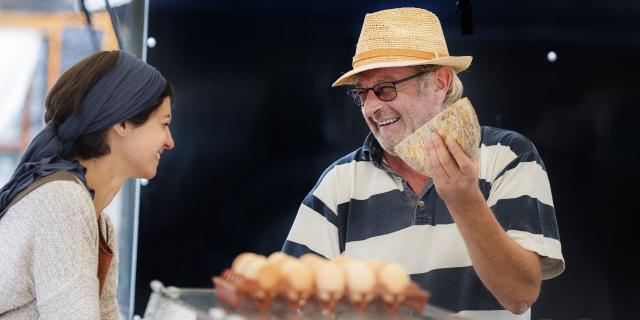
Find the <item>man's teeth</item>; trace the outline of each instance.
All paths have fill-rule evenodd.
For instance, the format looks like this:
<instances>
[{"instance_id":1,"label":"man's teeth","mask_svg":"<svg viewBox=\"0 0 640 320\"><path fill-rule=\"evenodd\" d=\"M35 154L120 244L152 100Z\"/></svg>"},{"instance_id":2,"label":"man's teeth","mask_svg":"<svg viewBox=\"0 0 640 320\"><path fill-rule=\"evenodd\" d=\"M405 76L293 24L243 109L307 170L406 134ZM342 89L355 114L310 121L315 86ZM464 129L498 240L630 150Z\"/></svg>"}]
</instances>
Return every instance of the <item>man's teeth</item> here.
<instances>
[{"instance_id":1,"label":"man's teeth","mask_svg":"<svg viewBox=\"0 0 640 320\"><path fill-rule=\"evenodd\" d=\"M155 158L158 160L160 160L161 154L160 156L160 152L158 152L155 154Z\"/></svg>"},{"instance_id":2,"label":"man's teeth","mask_svg":"<svg viewBox=\"0 0 640 320\"><path fill-rule=\"evenodd\" d=\"M379 126L385 126L396 122L400 119L399 117L395 117L378 123Z\"/></svg>"}]
</instances>

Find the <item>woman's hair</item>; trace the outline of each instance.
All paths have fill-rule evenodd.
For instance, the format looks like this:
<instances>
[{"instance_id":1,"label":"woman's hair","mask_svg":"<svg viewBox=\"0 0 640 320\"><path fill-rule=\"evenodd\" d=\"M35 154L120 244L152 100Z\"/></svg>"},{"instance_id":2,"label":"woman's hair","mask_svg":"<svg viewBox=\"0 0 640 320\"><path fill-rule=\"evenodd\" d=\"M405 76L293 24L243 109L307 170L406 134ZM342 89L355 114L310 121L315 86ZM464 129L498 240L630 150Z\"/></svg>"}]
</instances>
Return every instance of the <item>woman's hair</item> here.
<instances>
[{"instance_id":1,"label":"woman's hair","mask_svg":"<svg viewBox=\"0 0 640 320\"><path fill-rule=\"evenodd\" d=\"M63 73L48 94L45 104L45 122L53 121L56 128L72 114L80 115L82 111L82 102L86 95L96 82L115 67L118 59L118 51L102 51L86 58ZM71 158L89 159L109 154L110 149L105 138L109 128L81 136L74 142L70 154L64 156ZM165 98L173 96L173 88L167 80L164 90L156 100L142 111L127 120L137 126L144 124L155 110L159 108Z\"/></svg>"},{"instance_id":2,"label":"woman's hair","mask_svg":"<svg viewBox=\"0 0 640 320\"><path fill-rule=\"evenodd\" d=\"M425 81L422 81L421 90L424 92L432 82L433 72L440 68L444 68L448 69L452 76L450 85L444 100L443 105L446 109L450 105L458 100L462 97L463 89L463 85L457 74L453 68L451 67L435 65L425 65L421 66L416 66L412 68L419 72L427 72L424 76Z\"/></svg>"}]
</instances>

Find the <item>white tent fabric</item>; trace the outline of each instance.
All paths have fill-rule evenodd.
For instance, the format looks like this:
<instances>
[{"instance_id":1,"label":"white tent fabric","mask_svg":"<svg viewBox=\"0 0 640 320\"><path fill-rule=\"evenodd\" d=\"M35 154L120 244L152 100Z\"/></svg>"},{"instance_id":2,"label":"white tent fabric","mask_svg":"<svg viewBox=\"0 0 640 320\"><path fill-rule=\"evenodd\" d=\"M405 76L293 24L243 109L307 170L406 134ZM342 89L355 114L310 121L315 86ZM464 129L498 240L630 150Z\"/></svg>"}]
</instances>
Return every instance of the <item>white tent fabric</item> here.
<instances>
[{"instance_id":1,"label":"white tent fabric","mask_svg":"<svg viewBox=\"0 0 640 320\"><path fill-rule=\"evenodd\" d=\"M85 0L85 5L88 10L93 12L106 9L105 8L105 1L103 0ZM128 5L131 1L132 0L110 0L109 5L114 8L117 7L124 5Z\"/></svg>"},{"instance_id":2,"label":"white tent fabric","mask_svg":"<svg viewBox=\"0 0 640 320\"><path fill-rule=\"evenodd\" d=\"M0 28L0 142L9 138L17 138L15 130L16 126L16 121L20 121L20 115L30 88L41 50L42 42L42 35L37 31L29 29L9 28Z\"/></svg>"}]
</instances>

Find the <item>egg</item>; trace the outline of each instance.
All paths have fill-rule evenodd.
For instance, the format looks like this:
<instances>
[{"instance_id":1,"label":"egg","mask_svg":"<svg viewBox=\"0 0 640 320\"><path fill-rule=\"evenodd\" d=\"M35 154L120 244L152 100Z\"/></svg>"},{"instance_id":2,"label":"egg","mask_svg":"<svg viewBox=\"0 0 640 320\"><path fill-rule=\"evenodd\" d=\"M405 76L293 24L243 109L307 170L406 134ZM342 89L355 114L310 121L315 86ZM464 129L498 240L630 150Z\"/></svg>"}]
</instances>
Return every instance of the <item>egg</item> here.
<instances>
[{"instance_id":1,"label":"egg","mask_svg":"<svg viewBox=\"0 0 640 320\"><path fill-rule=\"evenodd\" d=\"M334 262L328 261L326 262L322 262L318 264L315 270L315 282L318 293L318 295L321 299L326 301L331 299L338 300L344 295L346 285L343 270Z\"/></svg>"},{"instance_id":2,"label":"egg","mask_svg":"<svg viewBox=\"0 0 640 320\"><path fill-rule=\"evenodd\" d=\"M381 261L368 259L368 260L363 261L368 265L376 272L386 263Z\"/></svg>"},{"instance_id":3,"label":"egg","mask_svg":"<svg viewBox=\"0 0 640 320\"><path fill-rule=\"evenodd\" d=\"M341 266L348 262L354 260L343 254L342 254L340 255L339 255L333 259L334 262Z\"/></svg>"},{"instance_id":4,"label":"egg","mask_svg":"<svg viewBox=\"0 0 640 320\"><path fill-rule=\"evenodd\" d=\"M292 259L283 263L281 270L282 276L287 282L293 290L301 292L310 293L312 289L313 285L313 273L309 267L302 263L297 260Z\"/></svg>"},{"instance_id":5,"label":"egg","mask_svg":"<svg viewBox=\"0 0 640 320\"><path fill-rule=\"evenodd\" d=\"M324 262L326 260L315 254L311 253L307 253L307 254L302 255L299 259L300 262L306 265L312 269L313 270L315 270L319 264Z\"/></svg>"},{"instance_id":6,"label":"egg","mask_svg":"<svg viewBox=\"0 0 640 320\"><path fill-rule=\"evenodd\" d=\"M256 256L256 254L249 252L244 252L237 256L233 261L231 269L237 274L242 274L244 271L244 269L253 256Z\"/></svg>"},{"instance_id":7,"label":"egg","mask_svg":"<svg viewBox=\"0 0 640 320\"><path fill-rule=\"evenodd\" d=\"M378 278L380 283L390 292L394 294L399 294L404 292L410 283L410 279L405 269L400 265L396 263L385 263L378 271Z\"/></svg>"},{"instance_id":8,"label":"egg","mask_svg":"<svg viewBox=\"0 0 640 320\"><path fill-rule=\"evenodd\" d=\"M267 261L268 262L261 266L257 272L256 279L258 283L262 288L270 291L275 289L281 278L280 268L279 268L273 264L271 264Z\"/></svg>"},{"instance_id":9,"label":"egg","mask_svg":"<svg viewBox=\"0 0 640 320\"><path fill-rule=\"evenodd\" d=\"M295 259L295 258L284 253L280 252L273 252L268 258L268 263L277 266L279 269L283 263L288 260Z\"/></svg>"},{"instance_id":10,"label":"egg","mask_svg":"<svg viewBox=\"0 0 640 320\"><path fill-rule=\"evenodd\" d=\"M256 280L259 271L263 266L267 264L267 260L266 257L259 255L255 255L250 257L248 262L244 266L242 274L246 279Z\"/></svg>"},{"instance_id":11,"label":"egg","mask_svg":"<svg viewBox=\"0 0 640 320\"><path fill-rule=\"evenodd\" d=\"M346 278L347 288L349 292L349 297L353 302L367 301L373 299L373 290L376 284L376 276L371 267L363 262L352 260L343 264L342 267L345 272Z\"/></svg>"}]
</instances>

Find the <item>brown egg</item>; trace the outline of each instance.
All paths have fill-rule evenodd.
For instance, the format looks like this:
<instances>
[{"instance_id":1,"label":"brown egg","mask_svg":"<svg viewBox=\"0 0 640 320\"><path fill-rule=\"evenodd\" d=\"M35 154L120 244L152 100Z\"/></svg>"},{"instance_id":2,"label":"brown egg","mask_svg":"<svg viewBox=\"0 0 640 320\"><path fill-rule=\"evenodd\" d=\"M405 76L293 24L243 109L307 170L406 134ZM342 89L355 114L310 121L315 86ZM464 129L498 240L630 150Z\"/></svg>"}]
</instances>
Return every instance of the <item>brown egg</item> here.
<instances>
[{"instance_id":1,"label":"brown egg","mask_svg":"<svg viewBox=\"0 0 640 320\"><path fill-rule=\"evenodd\" d=\"M378 270L387 262L378 261L380 260L374 260L368 259L364 261L367 265L369 265L377 274Z\"/></svg>"},{"instance_id":2,"label":"brown egg","mask_svg":"<svg viewBox=\"0 0 640 320\"><path fill-rule=\"evenodd\" d=\"M255 255L250 257L248 262L244 266L244 268L240 270L242 275L246 278L253 280L256 280L258 275L259 270L268 263L266 257L259 255Z\"/></svg>"},{"instance_id":3,"label":"brown egg","mask_svg":"<svg viewBox=\"0 0 640 320\"><path fill-rule=\"evenodd\" d=\"M315 270L319 264L327 260L315 254L311 253L307 253L307 254L302 255L299 259L300 262L308 266L311 270Z\"/></svg>"},{"instance_id":4,"label":"brown egg","mask_svg":"<svg viewBox=\"0 0 640 320\"><path fill-rule=\"evenodd\" d=\"M355 301L368 300L371 295L376 284L376 278L375 274L370 266L363 262L354 260L344 263L342 267L345 272L346 277L347 289L348 289L350 298Z\"/></svg>"},{"instance_id":5,"label":"brown egg","mask_svg":"<svg viewBox=\"0 0 640 320\"><path fill-rule=\"evenodd\" d=\"M332 296L334 300L339 300L344 294L346 285L343 271L337 263L330 261L325 261L318 264L315 270L315 282L318 294L321 300L328 301Z\"/></svg>"},{"instance_id":6,"label":"brown egg","mask_svg":"<svg viewBox=\"0 0 640 320\"><path fill-rule=\"evenodd\" d=\"M295 258L284 253L280 252L273 252L268 258L268 263L277 266L279 269L285 261L292 259L296 259Z\"/></svg>"},{"instance_id":7,"label":"brown egg","mask_svg":"<svg viewBox=\"0 0 640 320\"><path fill-rule=\"evenodd\" d=\"M334 258L333 261L339 265L342 265L348 262L354 260L343 254L341 254Z\"/></svg>"},{"instance_id":8,"label":"brown egg","mask_svg":"<svg viewBox=\"0 0 640 320\"><path fill-rule=\"evenodd\" d=\"M263 289L270 290L274 290L281 278L280 268L272 264L267 261L258 271L257 274L256 279L259 284Z\"/></svg>"},{"instance_id":9,"label":"brown egg","mask_svg":"<svg viewBox=\"0 0 640 320\"><path fill-rule=\"evenodd\" d=\"M237 256L234 260L232 264L232 268L231 269L237 274L242 274L243 271L246 266L247 262L251 261L251 257L255 256L256 254L249 252L244 252Z\"/></svg>"},{"instance_id":10,"label":"brown egg","mask_svg":"<svg viewBox=\"0 0 640 320\"><path fill-rule=\"evenodd\" d=\"M310 293L312 289L313 285L313 273L310 268L305 265L297 260L293 259L294 260L289 260L283 263L281 271L283 277L291 287L293 290L306 293Z\"/></svg>"},{"instance_id":11,"label":"brown egg","mask_svg":"<svg viewBox=\"0 0 640 320\"><path fill-rule=\"evenodd\" d=\"M385 263L378 271L378 278L381 284L390 292L394 294L399 294L404 292L410 283L410 279L405 269L400 265L396 263Z\"/></svg>"}]
</instances>

